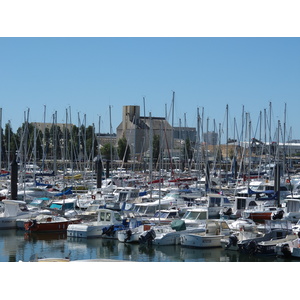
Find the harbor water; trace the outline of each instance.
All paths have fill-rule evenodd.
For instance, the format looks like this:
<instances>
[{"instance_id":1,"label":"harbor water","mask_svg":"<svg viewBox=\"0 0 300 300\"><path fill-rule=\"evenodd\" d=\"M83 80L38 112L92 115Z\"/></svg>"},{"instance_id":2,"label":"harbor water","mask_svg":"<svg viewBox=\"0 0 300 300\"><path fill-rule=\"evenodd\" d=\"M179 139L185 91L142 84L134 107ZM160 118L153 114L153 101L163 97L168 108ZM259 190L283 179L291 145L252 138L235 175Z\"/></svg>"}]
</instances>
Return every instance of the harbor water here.
<instances>
[{"instance_id":1,"label":"harbor water","mask_svg":"<svg viewBox=\"0 0 300 300\"><path fill-rule=\"evenodd\" d=\"M0 262L29 262L35 256L42 258L63 258L68 257L70 261L91 260L110 260L140 262L291 262L297 260L289 260L275 257L251 256L234 251L225 250L221 248L202 249L183 247L179 245L163 246L121 243L118 240L97 238L91 239L74 239L67 237L66 233L28 233L23 230L9 229L0 231Z\"/></svg>"},{"instance_id":2,"label":"harbor water","mask_svg":"<svg viewBox=\"0 0 300 300\"><path fill-rule=\"evenodd\" d=\"M220 248L200 249L183 247L179 245L169 246L149 246L137 244L126 244L110 239L71 239L64 234L29 234L22 230L0 230L0 238L1 282L2 292L13 292L16 297L23 297L25 291L46 293L52 298L56 295L81 300L98 293L108 295L112 293L115 297L124 297L124 293L130 293L130 299L147 299L159 296L159 299L172 296L172 299L184 299L188 297L194 297L196 293L211 296L212 291L226 300L232 299L232 294L243 294L245 286L252 287L254 278L262 280L266 286L274 286L274 280L279 277L281 286L296 285L297 280L295 262L273 257L246 256L235 251L227 251ZM28 262L35 256L42 258L70 258L70 263L32 263ZM286 295L286 289L273 290L277 296L282 297ZM260 296L268 296L269 289L260 289ZM18 288L16 289L16 279Z\"/></svg>"}]
</instances>

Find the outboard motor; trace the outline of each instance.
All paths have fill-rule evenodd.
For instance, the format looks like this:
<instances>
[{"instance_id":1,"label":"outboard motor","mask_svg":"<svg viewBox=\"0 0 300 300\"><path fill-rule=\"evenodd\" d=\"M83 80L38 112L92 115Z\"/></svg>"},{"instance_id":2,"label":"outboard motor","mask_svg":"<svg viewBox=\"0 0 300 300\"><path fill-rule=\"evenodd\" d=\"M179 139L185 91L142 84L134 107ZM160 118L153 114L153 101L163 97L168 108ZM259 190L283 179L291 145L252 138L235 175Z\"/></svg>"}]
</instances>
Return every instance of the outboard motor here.
<instances>
[{"instance_id":1,"label":"outboard motor","mask_svg":"<svg viewBox=\"0 0 300 300\"><path fill-rule=\"evenodd\" d=\"M126 239L125 237L124 242L126 242L130 239L132 235L132 231L130 229L126 231Z\"/></svg>"},{"instance_id":2,"label":"outboard motor","mask_svg":"<svg viewBox=\"0 0 300 300\"><path fill-rule=\"evenodd\" d=\"M278 219L279 220L283 218L284 212L285 211L281 210L279 211L275 214L272 216L273 221L274 220Z\"/></svg>"},{"instance_id":3,"label":"outboard motor","mask_svg":"<svg viewBox=\"0 0 300 300\"><path fill-rule=\"evenodd\" d=\"M102 233L102 235L113 236L114 232L114 225L112 225L108 228L103 228Z\"/></svg>"},{"instance_id":4,"label":"outboard motor","mask_svg":"<svg viewBox=\"0 0 300 300\"><path fill-rule=\"evenodd\" d=\"M223 213L224 215L228 216L232 215L233 211L232 213L232 208L231 207L229 208L225 211Z\"/></svg>"},{"instance_id":5,"label":"outboard motor","mask_svg":"<svg viewBox=\"0 0 300 300\"><path fill-rule=\"evenodd\" d=\"M154 239L155 239L156 235L155 231L152 229L151 229L147 231L142 234L141 235L139 238L140 243L145 244L146 244L150 245Z\"/></svg>"},{"instance_id":6,"label":"outboard motor","mask_svg":"<svg viewBox=\"0 0 300 300\"><path fill-rule=\"evenodd\" d=\"M291 257L291 250L288 244L285 244L281 246L281 251L283 255L283 256L288 258Z\"/></svg>"},{"instance_id":7,"label":"outboard motor","mask_svg":"<svg viewBox=\"0 0 300 300\"><path fill-rule=\"evenodd\" d=\"M30 226L28 227L28 231L29 230L37 225L37 223L36 219L32 219L31 222L32 222Z\"/></svg>"},{"instance_id":8,"label":"outboard motor","mask_svg":"<svg viewBox=\"0 0 300 300\"><path fill-rule=\"evenodd\" d=\"M247 244L246 249L247 247L247 252L251 255L255 254L258 250L256 241L254 240L252 240Z\"/></svg>"},{"instance_id":9,"label":"outboard motor","mask_svg":"<svg viewBox=\"0 0 300 300\"><path fill-rule=\"evenodd\" d=\"M232 246L236 246L238 241L238 239L236 235L232 235L230 236L229 237L229 242L226 246L226 249L228 249Z\"/></svg>"}]
</instances>

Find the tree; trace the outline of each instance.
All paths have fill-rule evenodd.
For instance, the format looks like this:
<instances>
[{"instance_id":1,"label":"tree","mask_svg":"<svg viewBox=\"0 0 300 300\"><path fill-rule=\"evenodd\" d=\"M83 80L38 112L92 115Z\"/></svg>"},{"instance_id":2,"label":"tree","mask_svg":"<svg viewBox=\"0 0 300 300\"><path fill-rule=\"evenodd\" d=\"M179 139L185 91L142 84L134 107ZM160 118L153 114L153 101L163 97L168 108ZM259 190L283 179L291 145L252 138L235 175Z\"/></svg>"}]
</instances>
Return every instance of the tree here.
<instances>
[{"instance_id":1,"label":"tree","mask_svg":"<svg viewBox=\"0 0 300 300\"><path fill-rule=\"evenodd\" d=\"M110 153L111 145L110 143L107 143L105 144L100 148L101 154L104 159L108 159L109 161L110 157ZM112 150L114 154L114 147Z\"/></svg>"},{"instance_id":2,"label":"tree","mask_svg":"<svg viewBox=\"0 0 300 300\"><path fill-rule=\"evenodd\" d=\"M118 140L118 146L117 151L119 158L119 159L124 160L125 164L127 162L130 156L130 148L127 143L127 140L125 136L124 136Z\"/></svg>"},{"instance_id":3,"label":"tree","mask_svg":"<svg viewBox=\"0 0 300 300\"><path fill-rule=\"evenodd\" d=\"M191 143L189 138L188 137L185 141L185 145L183 149L183 154L184 160L191 160L193 156L193 150L191 146Z\"/></svg>"},{"instance_id":4,"label":"tree","mask_svg":"<svg viewBox=\"0 0 300 300\"><path fill-rule=\"evenodd\" d=\"M4 149L2 153L4 154L5 153L8 157L9 155L9 161L11 162L17 150L16 137L16 135L14 134L10 125L10 123L7 123L5 126L5 131L4 136L2 141L3 143Z\"/></svg>"}]
</instances>

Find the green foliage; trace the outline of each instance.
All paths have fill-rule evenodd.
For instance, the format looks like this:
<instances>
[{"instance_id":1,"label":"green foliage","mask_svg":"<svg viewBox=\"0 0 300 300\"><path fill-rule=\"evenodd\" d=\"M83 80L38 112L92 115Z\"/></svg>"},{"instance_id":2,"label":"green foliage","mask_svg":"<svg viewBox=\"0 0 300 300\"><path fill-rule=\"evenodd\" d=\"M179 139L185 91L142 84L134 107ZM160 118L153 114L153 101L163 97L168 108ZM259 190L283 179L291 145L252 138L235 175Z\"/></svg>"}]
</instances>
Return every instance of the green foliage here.
<instances>
[{"instance_id":1,"label":"green foliage","mask_svg":"<svg viewBox=\"0 0 300 300\"><path fill-rule=\"evenodd\" d=\"M80 154L86 160L92 161L94 157L98 154L98 143L94 132L94 127L90 126L86 128L84 126L78 127L73 125L69 128L62 128L54 124L49 128L46 127L44 132L36 128L34 123L23 123L14 134L9 123L7 123L2 134L2 159L3 163L11 161L16 153L21 153L23 161L29 162L33 160L35 154L37 160L48 159L52 159L56 157L58 161L63 159L76 161ZM109 147L109 154L110 152L110 145ZM110 159L110 154L108 156Z\"/></svg>"},{"instance_id":2,"label":"green foliage","mask_svg":"<svg viewBox=\"0 0 300 300\"><path fill-rule=\"evenodd\" d=\"M100 149L101 153L101 154L104 159L108 159L109 161L111 154L110 156L111 150L111 144L109 143L104 144ZM114 153L114 149L112 149L113 151Z\"/></svg>"},{"instance_id":3,"label":"green foliage","mask_svg":"<svg viewBox=\"0 0 300 300\"><path fill-rule=\"evenodd\" d=\"M183 149L183 155L184 159L192 159L193 155L193 151L190 140L188 137L185 141L185 145Z\"/></svg>"},{"instance_id":4,"label":"green foliage","mask_svg":"<svg viewBox=\"0 0 300 300\"><path fill-rule=\"evenodd\" d=\"M118 140L118 144L117 151L119 159L124 160L125 164L127 162L130 156L130 148L127 144L127 140L124 135L123 137Z\"/></svg>"}]
</instances>

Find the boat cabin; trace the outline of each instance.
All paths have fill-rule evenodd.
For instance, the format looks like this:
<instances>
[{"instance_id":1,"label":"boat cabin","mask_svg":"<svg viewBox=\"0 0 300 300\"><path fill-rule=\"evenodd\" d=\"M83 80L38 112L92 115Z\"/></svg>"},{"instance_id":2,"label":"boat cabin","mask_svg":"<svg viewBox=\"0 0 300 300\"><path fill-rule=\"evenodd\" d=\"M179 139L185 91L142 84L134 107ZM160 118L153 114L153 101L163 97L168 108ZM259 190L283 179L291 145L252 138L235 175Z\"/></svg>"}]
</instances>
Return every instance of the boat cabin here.
<instances>
[{"instance_id":1,"label":"boat cabin","mask_svg":"<svg viewBox=\"0 0 300 300\"><path fill-rule=\"evenodd\" d=\"M121 216L119 212L107 209L99 209L98 212L97 221L98 223L107 224L121 223L122 221L122 220Z\"/></svg>"},{"instance_id":2,"label":"boat cabin","mask_svg":"<svg viewBox=\"0 0 300 300\"><path fill-rule=\"evenodd\" d=\"M208 218L208 210L204 208L191 208L190 210L189 208L181 219L182 220L184 221L186 225L191 226L197 226L203 224L205 224Z\"/></svg>"}]
</instances>

